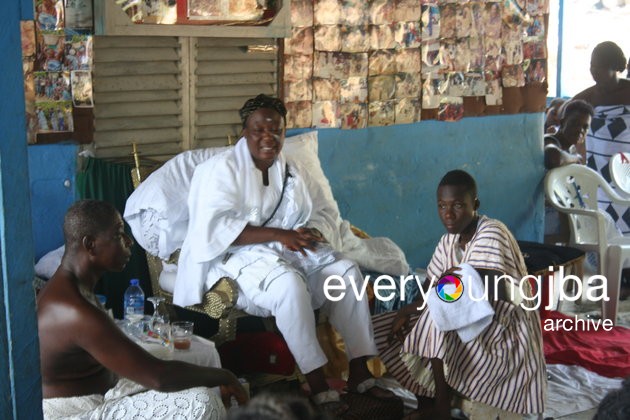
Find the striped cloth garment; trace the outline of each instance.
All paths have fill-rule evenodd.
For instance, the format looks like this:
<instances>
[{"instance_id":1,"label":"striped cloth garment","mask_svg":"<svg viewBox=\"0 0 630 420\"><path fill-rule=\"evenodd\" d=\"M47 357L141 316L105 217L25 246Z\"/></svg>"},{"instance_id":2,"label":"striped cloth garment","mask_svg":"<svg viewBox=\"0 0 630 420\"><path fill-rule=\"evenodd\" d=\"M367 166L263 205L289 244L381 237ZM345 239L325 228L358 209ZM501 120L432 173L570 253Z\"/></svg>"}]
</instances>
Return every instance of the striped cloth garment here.
<instances>
[{"instance_id":1,"label":"striped cloth garment","mask_svg":"<svg viewBox=\"0 0 630 420\"><path fill-rule=\"evenodd\" d=\"M630 153L630 105L612 105L595 107L595 113L586 137L586 162L588 166L601 174L607 182L611 182L609 162L611 156L619 152ZM621 232L625 235L630 234L630 208L624 205L612 204L606 195L600 191L598 195L599 208L604 210L610 214Z\"/></svg>"},{"instance_id":2,"label":"striped cloth garment","mask_svg":"<svg viewBox=\"0 0 630 420\"><path fill-rule=\"evenodd\" d=\"M543 413L546 392L546 377L539 316L537 311L526 310L522 306L504 301L491 301L495 314L489 327L477 338L467 343L462 342L455 331L441 332L436 328L425 308L411 320L416 323L402 345L387 343L387 337L395 312L374 316L375 338L381 359L390 373L406 388L417 395L434 397L435 390L430 365L430 358L443 359L447 384L456 392L472 400L515 413ZM462 263L467 263L476 268L500 271L519 281L527 274L522 255L514 238L505 225L498 221L481 215L475 234L462 252L459 246L459 235L445 234L439 242L427 270L429 279L435 276L436 281L448 269ZM523 291L525 296L532 296L528 283Z\"/></svg>"}]
</instances>

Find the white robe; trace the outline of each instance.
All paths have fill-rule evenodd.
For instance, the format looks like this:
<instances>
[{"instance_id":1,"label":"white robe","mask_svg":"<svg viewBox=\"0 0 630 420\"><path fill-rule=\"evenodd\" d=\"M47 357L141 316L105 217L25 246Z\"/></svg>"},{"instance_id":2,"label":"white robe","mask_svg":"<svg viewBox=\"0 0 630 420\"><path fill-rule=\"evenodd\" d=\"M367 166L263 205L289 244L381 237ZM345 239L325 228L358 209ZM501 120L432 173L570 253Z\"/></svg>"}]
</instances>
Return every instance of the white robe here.
<instances>
[{"instance_id":1,"label":"white robe","mask_svg":"<svg viewBox=\"0 0 630 420\"><path fill-rule=\"evenodd\" d=\"M274 264L282 254L286 254L280 243L275 242L232 247L232 243L247 225L260 226L272 213L280 198L286 162L282 154L269 169L269 186L262 186L261 173L255 166L244 138L232 149L210 159L196 168L191 184L188 202L189 212L188 232L184 241L178 263L178 270L174 293L174 304L186 306L202 302L203 293L212 287L221 276L236 276L241 265L265 255ZM280 206L272 220L266 226L287 229L295 229L307 225L319 229L325 236L335 223L328 215L326 209L316 208L314 212L310 191L320 192L311 184L307 184L298 166L290 163L286 188ZM233 255L226 261L230 264L222 264L227 252ZM311 254L316 261L319 257Z\"/></svg>"},{"instance_id":2,"label":"white robe","mask_svg":"<svg viewBox=\"0 0 630 420\"><path fill-rule=\"evenodd\" d=\"M204 293L212 287L221 276L234 278L239 287L238 308L257 316L275 316L277 325L303 373L307 373L326 363L326 358L317 341L313 309L320 308L344 339L349 359L376 354L367 299L357 300L352 293L346 293L344 299L334 302L327 300L323 290L324 279L333 274L354 278L361 286L363 279L355 262L342 258L329 244L321 244L313 251L307 251L307 256L287 250L278 242L273 242L236 246L231 245L247 225L260 226L271 216L276 205L281 202L275 214L265 226L286 229L295 229L306 226L318 228L325 236L334 222L327 211L313 204L324 201L317 199L318 190L309 185L299 166L291 163L284 193L282 189L287 163L281 153L269 170L269 186L262 185L262 172L255 167L245 139L241 139L234 148L223 153L198 166L193 176L189 197L189 225L178 263L177 277L174 289L174 303L183 306L200 303Z\"/></svg>"}]
</instances>

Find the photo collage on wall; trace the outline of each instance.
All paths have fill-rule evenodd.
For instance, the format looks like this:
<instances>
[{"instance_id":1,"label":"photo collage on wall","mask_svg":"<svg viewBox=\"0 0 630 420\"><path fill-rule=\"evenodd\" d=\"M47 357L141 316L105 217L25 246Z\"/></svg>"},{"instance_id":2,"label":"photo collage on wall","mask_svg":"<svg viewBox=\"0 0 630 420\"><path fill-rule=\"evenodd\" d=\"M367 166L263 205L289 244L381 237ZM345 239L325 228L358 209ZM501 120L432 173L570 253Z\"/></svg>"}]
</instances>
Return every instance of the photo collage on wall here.
<instances>
[{"instance_id":1,"label":"photo collage on wall","mask_svg":"<svg viewBox=\"0 0 630 420\"><path fill-rule=\"evenodd\" d=\"M435 0L292 0L291 5L292 37L285 40L284 59L284 97L288 110L288 127L332 127L348 129L418 122L421 118L421 109L437 110L438 119L448 121L460 120L464 113L464 96L485 97L486 105L502 105L502 87L517 87L544 83L546 78L546 49L545 18L548 13L548 0L463 1Z\"/></svg>"},{"instance_id":2,"label":"photo collage on wall","mask_svg":"<svg viewBox=\"0 0 630 420\"><path fill-rule=\"evenodd\" d=\"M91 79L93 19L92 12L92 0L35 0L35 19L31 21L21 21L22 54L24 75L27 125L27 135L29 143L35 143L37 133L70 132L74 131L73 107L93 107Z\"/></svg>"}]
</instances>

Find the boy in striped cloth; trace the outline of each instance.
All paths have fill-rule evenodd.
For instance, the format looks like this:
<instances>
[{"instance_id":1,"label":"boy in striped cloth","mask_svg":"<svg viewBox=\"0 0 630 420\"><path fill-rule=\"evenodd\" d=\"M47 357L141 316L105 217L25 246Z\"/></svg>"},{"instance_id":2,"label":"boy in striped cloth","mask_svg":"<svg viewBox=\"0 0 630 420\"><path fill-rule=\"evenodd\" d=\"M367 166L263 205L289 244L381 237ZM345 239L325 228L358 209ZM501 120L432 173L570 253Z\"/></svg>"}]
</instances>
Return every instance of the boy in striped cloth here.
<instances>
[{"instance_id":1,"label":"boy in striped cloth","mask_svg":"<svg viewBox=\"0 0 630 420\"><path fill-rule=\"evenodd\" d=\"M503 223L478 214L479 203L475 180L463 170L454 170L446 174L440 182L437 191L438 213L447 231L438 244L428 267L428 276L424 288L432 286L446 273L451 273L458 269L459 264L467 263L475 269L485 281L491 305L495 313L489 326L473 340L463 343L456 331L443 332L438 330L421 298L397 312L378 316L374 319L375 335L381 358L392 375L418 396L419 409L408 418L450 419L451 398L454 393L510 413L542 413L546 390L545 368L539 314L533 308L535 302L524 300L518 304L510 300L505 281L499 281L495 300L495 276L508 275L518 283L527 273L522 255L515 239ZM520 292L523 297L532 297L529 283L523 282ZM415 320L415 326L409 331L410 320ZM520 296L517 288L515 295Z\"/></svg>"}]
</instances>

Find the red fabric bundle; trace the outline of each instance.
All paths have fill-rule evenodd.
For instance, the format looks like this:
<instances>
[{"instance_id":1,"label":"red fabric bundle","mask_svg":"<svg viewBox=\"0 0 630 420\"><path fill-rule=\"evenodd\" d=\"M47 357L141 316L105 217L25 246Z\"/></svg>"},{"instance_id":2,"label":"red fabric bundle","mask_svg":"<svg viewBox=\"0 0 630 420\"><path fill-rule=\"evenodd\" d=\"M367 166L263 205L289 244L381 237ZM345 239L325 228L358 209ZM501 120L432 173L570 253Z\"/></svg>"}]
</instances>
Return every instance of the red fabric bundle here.
<instances>
[{"instance_id":1,"label":"red fabric bundle","mask_svg":"<svg viewBox=\"0 0 630 420\"><path fill-rule=\"evenodd\" d=\"M244 333L238 333L235 340L222 344L218 349L221 358L222 366L238 374L259 373L263 373L281 375L290 375L294 373L296 364L294 359L281 335L273 332L265 331L264 332Z\"/></svg>"},{"instance_id":2,"label":"red fabric bundle","mask_svg":"<svg viewBox=\"0 0 630 420\"><path fill-rule=\"evenodd\" d=\"M572 321L565 324L573 326L575 318L556 311L545 311L540 314L544 317L542 321L544 352L547 364L555 364L578 365L606 377L630 377L630 329L622 327L614 327L609 331L604 330L600 321L599 329L595 331L592 324L587 328L583 328L569 330L562 327L562 321L566 319ZM555 326L553 330L548 330L551 325Z\"/></svg>"}]
</instances>

